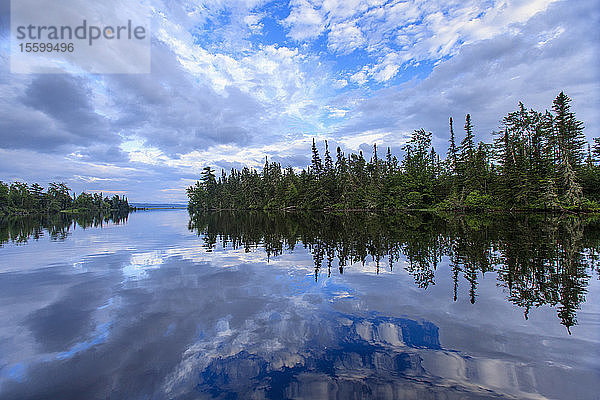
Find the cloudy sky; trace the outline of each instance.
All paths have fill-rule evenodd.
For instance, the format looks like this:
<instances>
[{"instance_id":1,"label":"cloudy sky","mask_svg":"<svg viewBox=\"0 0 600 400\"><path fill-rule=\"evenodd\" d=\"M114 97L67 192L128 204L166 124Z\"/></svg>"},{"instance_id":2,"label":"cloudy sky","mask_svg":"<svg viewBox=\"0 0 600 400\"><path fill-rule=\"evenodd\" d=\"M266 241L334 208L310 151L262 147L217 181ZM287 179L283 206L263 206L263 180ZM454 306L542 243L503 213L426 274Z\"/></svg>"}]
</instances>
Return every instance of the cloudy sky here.
<instances>
[{"instance_id":1,"label":"cloudy sky","mask_svg":"<svg viewBox=\"0 0 600 400\"><path fill-rule=\"evenodd\" d=\"M325 139L347 151L363 150L368 154L373 143L389 147L399 156L402 144L414 129L423 128L433 132L435 149L445 154L448 139L447 118L452 116L461 128L466 112L472 115L478 140L490 140L502 116L522 102L543 112L562 89L573 99L572 106L578 118L584 121L588 138L597 137L600 123L600 6L597 0L390 0L300 0L280 1L240 0L148 0L141 2L150 13L152 32L151 74L70 74L42 75L10 73L10 0L0 0L0 181L52 182L65 181L76 191L128 194L130 201L185 202L185 188L196 181L203 166L210 165L218 170L244 166L261 167L265 157L295 167L306 167L312 138Z\"/></svg>"}]
</instances>

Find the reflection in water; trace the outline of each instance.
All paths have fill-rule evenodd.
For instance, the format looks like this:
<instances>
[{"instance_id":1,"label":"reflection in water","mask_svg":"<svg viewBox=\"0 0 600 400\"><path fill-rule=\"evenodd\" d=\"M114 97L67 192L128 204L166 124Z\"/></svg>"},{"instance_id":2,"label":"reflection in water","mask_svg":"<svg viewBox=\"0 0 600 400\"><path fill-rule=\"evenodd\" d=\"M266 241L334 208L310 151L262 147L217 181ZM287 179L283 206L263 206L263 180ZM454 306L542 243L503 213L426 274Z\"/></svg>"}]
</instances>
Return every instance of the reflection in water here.
<instances>
[{"instance_id":1,"label":"reflection in water","mask_svg":"<svg viewBox=\"0 0 600 400\"><path fill-rule=\"evenodd\" d=\"M30 224L15 221L2 226L3 238L24 239L36 232L68 232L59 240L31 240L18 245L6 242L0 249L0 319L0 399L284 399L382 399L597 398L600 309L594 304L600 293L597 275L598 225L594 219L550 216L524 217L453 218L430 215L213 213L191 220L184 210L131 214L125 225L101 224L105 228L74 229L74 221L61 221L53 228L49 221ZM557 320L556 313L564 321L577 325L570 336Z\"/></svg>"},{"instance_id":2,"label":"reflection in water","mask_svg":"<svg viewBox=\"0 0 600 400\"><path fill-rule=\"evenodd\" d=\"M49 236L52 240L65 240L71 233L75 226L79 226L85 229L91 227L102 227L103 225L111 223L118 224L126 223L128 218L128 212L123 213L99 214L88 213L76 214L57 213L53 214L43 214L28 216L21 216L0 218L0 245L7 242L13 242L19 244L25 243L31 238L38 240L47 232Z\"/></svg>"},{"instance_id":3,"label":"reflection in water","mask_svg":"<svg viewBox=\"0 0 600 400\"><path fill-rule=\"evenodd\" d=\"M316 324L305 324L297 327L306 347L291 353L285 348L274 348L267 353L250 349L228 356L215 358L205 365L197 389L225 398L237 396L241 398L253 398L262 397L275 399L294 398L341 398L345 399L389 392L387 398L395 392L410 394L429 391L425 384L420 390L413 380L423 380L426 374L418 349L440 350L438 327L428 322L417 323L413 320L375 316L365 318L333 313ZM278 330L289 333L289 328L276 314L268 330Z\"/></svg>"},{"instance_id":4,"label":"reflection in water","mask_svg":"<svg viewBox=\"0 0 600 400\"><path fill-rule=\"evenodd\" d=\"M188 228L203 236L205 249L210 252L219 241L223 247L244 248L246 252L261 245L269 256L281 255L284 249L291 250L301 242L313 255L316 281L324 268L330 277L334 261L341 275L346 266L358 262L365 263L369 257L375 261L377 273L385 266L391 270L402 257L409 263L403 267L412 275L417 286L424 289L435 284L435 271L443 256L450 257L453 276L453 301L457 301L457 291L460 284L468 285L470 303L476 302L478 281L487 273L496 272L499 285L505 287L508 300L522 307L526 319L531 308L547 304L557 307L561 322L568 330L577 323L576 311L585 300L586 289L593 270L599 267L600 233L598 219L581 216L537 215L448 216L444 218L430 214L400 214L358 213L347 214L301 213L223 212L201 214L190 220Z\"/></svg>"}]
</instances>

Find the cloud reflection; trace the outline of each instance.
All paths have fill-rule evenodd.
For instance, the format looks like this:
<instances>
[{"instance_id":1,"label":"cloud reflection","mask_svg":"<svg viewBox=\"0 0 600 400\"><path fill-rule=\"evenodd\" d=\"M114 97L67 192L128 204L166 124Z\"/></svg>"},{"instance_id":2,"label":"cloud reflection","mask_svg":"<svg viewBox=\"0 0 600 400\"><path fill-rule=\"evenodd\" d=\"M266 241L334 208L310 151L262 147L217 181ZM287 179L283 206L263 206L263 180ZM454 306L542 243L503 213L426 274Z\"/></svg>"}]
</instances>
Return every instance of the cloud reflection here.
<instances>
[{"instance_id":1,"label":"cloud reflection","mask_svg":"<svg viewBox=\"0 0 600 400\"><path fill-rule=\"evenodd\" d=\"M77 254L78 269L73 268L73 262L58 262L50 252L47 267L2 273L0 281L0 313L6 322L0 328L0 398L226 398L348 398L357 393L366 398L437 398L441 396L465 398L494 398L589 397L595 381L593 363L582 356L582 349L598 345L591 340L557 337L553 313L534 316L527 329L522 328L523 321L493 282L481 284L478 303L448 304L452 288L443 278L426 292L415 290L411 276L400 268L386 275L364 274L353 270L314 281L312 254L301 246L273 258L260 247L251 252L220 247L208 252L200 238L184 229L187 220L186 212L133 215L127 224L102 231L104 247L121 243L113 253L96 254L95 247L69 247L69 243L100 233L99 228L75 231L63 242L48 242L52 246L60 246L65 261ZM34 242L19 249L30 254L46 243ZM439 264L438 274L451 274L448 264ZM160 223L161 231L148 229Z\"/></svg>"}]
</instances>

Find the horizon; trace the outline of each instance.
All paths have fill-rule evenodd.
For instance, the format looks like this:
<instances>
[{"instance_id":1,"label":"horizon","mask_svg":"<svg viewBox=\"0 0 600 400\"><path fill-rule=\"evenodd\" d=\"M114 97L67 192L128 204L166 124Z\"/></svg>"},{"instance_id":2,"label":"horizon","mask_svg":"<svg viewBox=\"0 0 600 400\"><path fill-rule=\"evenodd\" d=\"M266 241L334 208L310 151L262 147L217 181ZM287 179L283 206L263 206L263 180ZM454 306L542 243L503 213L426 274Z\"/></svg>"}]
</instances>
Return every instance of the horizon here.
<instances>
[{"instance_id":1,"label":"horizon","mask_svg":"<svg viewBox=\"0 0 600 400\"><path fill-rule=\"evenodd\" d=\"M348 153L362 151L369 159L373 145L391 148L394 155L401 156L401 148L416 128L432 131L435 150L445 158L449 135L448 118L453 117L458 141L463 137L464 116L471 113L477 140L489 142L502 117L523 102L526 107L542 111L550 108L556 95L562 90L573 100L571 109L584 124L588 143L600 128L600 72L593 65L600 65L600 10L594 0L570 2L560 0L461 2L374 2L314 1L267 2L261 1L195 4L149 0L152 49L150 74L10 74L10 0L0 0L0 133L0 181L65 182L73 191L125 195L131 203L186 204L186 188L199 179L202 168L208 165L219 172L246 166L261 170L265 156L285 167L304 168L310 163L310 147L314 137L322 154L324 140Z\"/></svg>"}]
</instances>

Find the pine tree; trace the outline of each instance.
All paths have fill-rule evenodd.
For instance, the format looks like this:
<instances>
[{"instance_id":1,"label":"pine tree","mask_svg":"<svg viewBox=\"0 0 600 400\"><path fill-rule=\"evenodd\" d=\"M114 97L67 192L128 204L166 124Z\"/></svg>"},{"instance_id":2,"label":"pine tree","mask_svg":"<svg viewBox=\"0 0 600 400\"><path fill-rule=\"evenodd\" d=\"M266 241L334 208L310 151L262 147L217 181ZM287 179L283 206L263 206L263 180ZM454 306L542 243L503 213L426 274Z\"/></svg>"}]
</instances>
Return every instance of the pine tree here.
<instances>
[{"instance_id":1,"label":"pine tree","mask_svg":"<svg viewBox=\"0 0 600 400\"><path fill-rule=\"evenodd\" d=\"M339 195L339 192L336 187L335 174L334 166L333 161L330 154L328 146L328 142L326 139L325 144L325 154L324 173L323 175L324 179L323 186L325 190L326 200L325 200L329 206L334 203L337 203L337 199Z\"/></svg>"},{"instance_id":2,"label":"pine tree","mask_svg":"<svg viewBox=\"0 0 600 400\"><path fill-rule=\"evenodd\" d=\"M565 155L563 158L563 164L562 162L563 170L563 182L565 190L565 199L567 203L572 206L579 205L581 204L582 196L582 189L577 181L577 177L573 169L570 164L568 157Z\"/></svg>"},{"instance_id":3,"label":"pine tree","mask_svg":"<svg viewBox=\"0 0 600 400\"><path fill-rule=\"evenodd\" d=\"M458 153L455 142L455 137L453 127L453 120L451 116L449 120L450 134L450 143L447 155L447 159L449 160L451 175L455 175L457 171L456 171L458 160L457 161Z\"/></svg>"},{"instance_id":4,"label":"pine tree","mask_svg":"<svg viewBox=\"0 0 600 400\"><path fill-rule=\"evenodd\" d=\"M30 191L32 195L34 203L38 209L44 208L44 198L43 187L36 183L35 183L30 187Z\"/></svg>"},{"instance_id":5,"label":"pine tree","mask_svg":"<svg viewBox=\"0 0 600 400\"><path fill-rule=\"evenodd\" d=\"M312 157L310 173L316 177L320 177L322 173L323 169L323 165L316 146L315 140L313 137L312 150Z\"/></svg>"},{"instance_id":6,"label":"pine tree","mask_svg":"<svg viewBox=\"0 0 600 400\"><path fill-rule=\"evenodd\" d=\"M216 177L214 173L216 171L209 166L206 166L201 173L202 177L201 179L205 187L207 188L216 184Z\"/></svg>"},{"instance_id":7,"label":"pine tree","mask_svg":"<svg viewBox=\"0 0 600 400\"><path fill-rule=\"evenodd\" d=\"M461 144L461 158L463 162L468 162L472 161L474 154L474 141L473 126L472 126L470 114L467 114L464 128L466 135Z\"/></svg>"},{"instance_id":8,"label":"pine tree","mask_svg":"<svg viewBox=\"0 0 600 400\"><path fill-rule=\"evenodd\" d=\"M376 142L373 146L373 156L371 162L371 169L372 177L374 181L379 181L381 172L380 169L380 163L377 152L377 145Z\"/></svg>"},{"instance_id":9,"label":"pine tree","mask_svg":"<svg viewBox=\"0 0 600 400\"><path fill-rule=\"evenodd\" d=\"M593 138L594 142L593 153L596 158L596 162L600 162L600 138Z\"/></svg>"},{"instance_id":10,"label":"pine tree","mask_svg":"<svg viewBox=\"0 0 600 400\"><path fill-rule=\"evenodd\" d=\"M329 150L328 146L328 142L329 141L325 140L325 162L324 166L325 170L324 170L326 174L332 173L334 168L333 167L333 163Z\"/></svg>"},{"instance_id":11,"label":"pine tree","mask_svg":"<svg viewBox=\"0 0 600 400\"><path fill-rule=\"evenodd\" d=\"M571 99L562 92L556 98L553 103L553 110L555 114L554 123L554 127L558 149L559 158L563 163L565 157L571 167L577 169L582 163L584 156L584 151L585 137L583 133L583 123L575 118L575 114L570 111L570 105Z\"/></svg>"},{"instance_id":12,"label":"pine tree","mask_svg":"<svg viewBox=\"0 0 600 400\"><path fill-rule=\"evenodd\" d=\"M268 156L265 156L265 163L264 163L262 175L263 175L263 179L265 179L265 180L269 178L269 167Z\"/></svg>"},{"instance_id":13,"label":"pine tree","mask_svg":"<svg viewBox=\"0 0 600 400\"><path fill-rule=\"evenodd\" d=\"M553 177L548 177L544 183L544 190L542 194L542 197L545 209L555 209L560 205L555 182Z\"/></svg>"},{"instance_id":14,"label":"pine tree","mask_svg":"<svg viewBox=\"0 0 600 400\"><path fill-rule=\"evenodd\" d=\"M335 166L338 176L340 176L346 173L347 169L347 164L346 159L343 152L342 152L340 147L338 145L336 152L336 166Z\"/></svg>"},{"instance_id":15,"label":"pine tree","mask_svg":"<svg viewBox=\"0 0 600 400\"><path fill-rule=\"evenodd\" d=\"M458 162L459 180L459 186L465 193L469 193L474 187L475 172L474 167L475 149L473 129L470 114L467 114L464 127L466 134L460 145L460 154Z\"/></svg>"}]
</instances>

